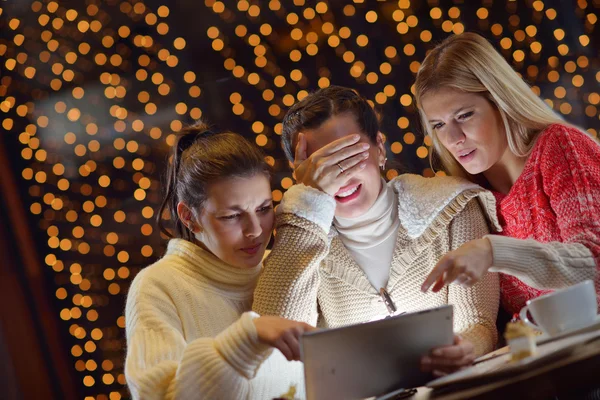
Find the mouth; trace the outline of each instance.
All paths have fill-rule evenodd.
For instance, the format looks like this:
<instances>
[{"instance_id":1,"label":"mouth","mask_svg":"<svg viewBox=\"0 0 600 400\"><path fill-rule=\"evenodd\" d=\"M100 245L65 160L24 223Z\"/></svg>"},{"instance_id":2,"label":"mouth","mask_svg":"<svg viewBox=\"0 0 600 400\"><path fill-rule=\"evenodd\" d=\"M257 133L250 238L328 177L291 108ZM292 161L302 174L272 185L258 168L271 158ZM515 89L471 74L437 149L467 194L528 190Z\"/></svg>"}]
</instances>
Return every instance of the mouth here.
<instances>
[{"instance_id":1,"label":"mouth","mask_svg":"<svg viewBox=\"0 0 600 400\"><path fill-rule=\"evenodd\" d=\"M342 188L335 194L335 200L340 203L346 203L351 201L357 198L360 194L361 189L363 184L353 184Z\"/></svg>"},{"instance_id":2,"label":"mouth","mask_svg":"<svg viewBox=\"0 0 600 400\"><path fill-rule=\"evenodd\" d=\"M458 153L458 159L461 163L470 161L474 156L476 149L473 149L469 150L464 150Z\"/></svg>"},{"instance_id":3,"label":"mouth","mask_svg":"<svg viewBox=\"0 0 600 400\"><path fill-rule=\"evenodd\" d=\"M262 245L262 243L259 243L252 247L241 248L240 250L250 255L253 255L257 253L260 249Z\"/></svg>"}]
</instances>

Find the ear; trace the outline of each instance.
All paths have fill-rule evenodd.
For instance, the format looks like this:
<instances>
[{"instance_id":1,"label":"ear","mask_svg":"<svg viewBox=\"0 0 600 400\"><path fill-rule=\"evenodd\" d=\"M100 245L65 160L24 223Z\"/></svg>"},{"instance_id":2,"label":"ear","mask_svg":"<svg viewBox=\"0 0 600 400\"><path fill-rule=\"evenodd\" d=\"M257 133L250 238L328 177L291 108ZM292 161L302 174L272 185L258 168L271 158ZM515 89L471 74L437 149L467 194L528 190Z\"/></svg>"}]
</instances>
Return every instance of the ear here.
<instances>
[{"instance_id":1,"label":"ear","mask_svg":"<svg viewBox=\"0 0 600 400\"><path fill-rule=\"evenodd\" d=\"M380 167L384 167L387 159L386 154L385 143L385 139L384 135L380 132L378 132L377 135L377 140L378 160L378 164Z\"/></svg>"},{"instance_id":2,"label":"ear","mask_svg":"<svg viewBox=\"0 0 600 400\"><path fill-rule=\"evenodd\" d=\"M177 206L177 213L179 218L182 222L192 233L196 233L201 231L201 227L196 224L193 217L193 213L191 209L183 202L179 202Z\"/></svg>"}]
</instances>

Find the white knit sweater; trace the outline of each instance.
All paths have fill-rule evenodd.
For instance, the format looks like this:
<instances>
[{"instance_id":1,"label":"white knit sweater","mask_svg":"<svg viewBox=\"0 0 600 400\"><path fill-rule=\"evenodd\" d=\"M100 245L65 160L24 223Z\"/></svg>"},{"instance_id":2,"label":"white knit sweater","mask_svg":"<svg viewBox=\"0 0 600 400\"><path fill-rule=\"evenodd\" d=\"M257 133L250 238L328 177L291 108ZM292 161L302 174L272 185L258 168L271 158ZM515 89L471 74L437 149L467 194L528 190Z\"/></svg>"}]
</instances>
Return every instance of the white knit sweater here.
<instances>
[{"instance_id":1,"label":"white knit sweater","mask_svg":"<svg viewBox=\"0 0 600 400\"><path fill-rule=\"evenodd\" d=\"M253 319L259 315L249 312L256 282L262 266L246 269L232 267L196 245L182 239L174 239L169 242L165 257L138 273L130 288L126 306L126 330L128 347L125 369L128 386L134 399L271 399L287 392L291 384L296 385L301 398L304 394L303 368L301 362L288 362L278 350L272 351L258 341Z\"/></svg>"},{"instance_id":2,"label":"white knit sweater","mask_svg":"<svg viewBox=\"0 0 600 400\"><path fill-rule=\"evenodd\" d=\"M454 305L454 329L474 343L476 355L481 355L493 350L497 339L496 320L499 303L499 286L497 274L491 273L471 289L453 284L436 293L422 293L420 287L428 274L443 254L458 247L469 240L480 238L490 231L490 225L495 231L500 229L495 213L495 200L492 194L469 182L451 177L431 179L405 174L388 183L398 195L398 216L400 223L391 264L390 277L386 288L400 312L411 312L450 304ZM265 268L256 287L253 309L261 314L276 315L325 327L336 327L364 322L385 316L387 312L379 293L379 288L374 288L335 232L330 232L336 205L332 197L317 190L297 184L287 191L277 211L275 244L269 256L265 260Z\"/></svg>"}]
</instances>

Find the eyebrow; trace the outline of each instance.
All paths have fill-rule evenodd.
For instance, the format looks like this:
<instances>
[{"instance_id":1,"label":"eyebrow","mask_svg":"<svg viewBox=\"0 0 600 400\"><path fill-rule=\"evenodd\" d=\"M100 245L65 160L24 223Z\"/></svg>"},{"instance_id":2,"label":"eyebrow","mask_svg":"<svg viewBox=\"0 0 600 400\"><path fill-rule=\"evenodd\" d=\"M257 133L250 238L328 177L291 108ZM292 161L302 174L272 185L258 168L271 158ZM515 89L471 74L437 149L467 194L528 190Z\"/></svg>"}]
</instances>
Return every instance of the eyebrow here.
<instances>
[{"instance_id":1,"label":"eyebrow","mask_svg":"<svg viewBox=\"0 0 600 400\"><path fill-rule=\"evenodd\" d=\"M452 115L455 115L466 109L474 107L474 105L468 105L466 106L462 106L452 112ZM432 119L427 122L433 123L432 122L438 121L440 120Z\"/></svg>"},{"instance_id":2,"label":"eyebrow","mask_svg":"<svg viewBox=\"0 0 600 400\"><path fill-rule=\"evenodd\" d=\"M234 206L224 208L222 211L237 211L241 212L246 211L237 205L232 205ZM267 198L269 199L266 199L261 203L259 207L261 207L267 205L267 204L272 202L274 200L271 198Z\"/></svg>"}]
</instances>

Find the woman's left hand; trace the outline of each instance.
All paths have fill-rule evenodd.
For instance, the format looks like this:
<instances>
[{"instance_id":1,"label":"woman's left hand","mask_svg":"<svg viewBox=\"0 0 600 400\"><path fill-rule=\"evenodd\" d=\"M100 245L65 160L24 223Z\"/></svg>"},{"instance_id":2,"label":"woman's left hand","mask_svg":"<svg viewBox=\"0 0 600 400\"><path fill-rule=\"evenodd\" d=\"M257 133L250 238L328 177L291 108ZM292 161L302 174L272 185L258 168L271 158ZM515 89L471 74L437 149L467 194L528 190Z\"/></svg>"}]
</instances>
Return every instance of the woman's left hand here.
<instances>
[{"instance_id":1,"label":"woman's left hand","mask_svg":"<svg viewBox=\"0 0 600 400\"><path fill-rule=\"evenodd\" d=\"M463 339L459 336L455 335L453 345L436 348L428 355L424 356L421 360L421 370L427 372L431 372L436 376L442 376L464 368L471 365L475 359L474 346L467 340Z\"/></svg>"},{"instance_id":2,"label":"woman's left hand","mask_svg":"<svg viewBox=\"0 0 600 400\"><path fill-rule=\"evenodd\" d=\"M425 293L434 284L432 291L437 292L447 285L455 281L458 283L468 287L472 286L481 279L493 264L493 253L490 241L486 238L482 238L467 242L455 250L450 252L443 256L427 277L422 285L421 290Z\"/></svg>"}]
</instances>

